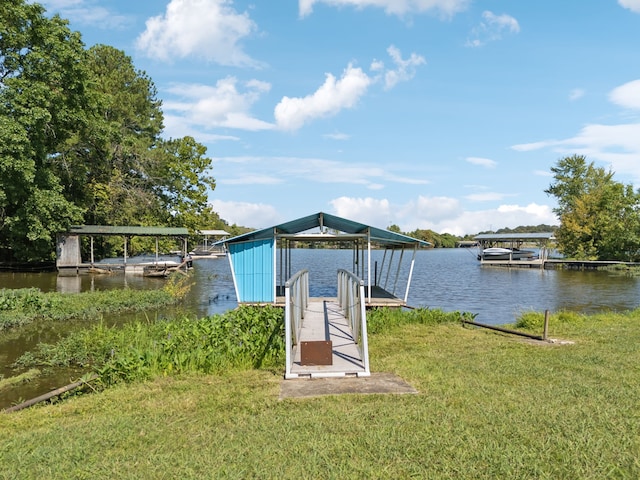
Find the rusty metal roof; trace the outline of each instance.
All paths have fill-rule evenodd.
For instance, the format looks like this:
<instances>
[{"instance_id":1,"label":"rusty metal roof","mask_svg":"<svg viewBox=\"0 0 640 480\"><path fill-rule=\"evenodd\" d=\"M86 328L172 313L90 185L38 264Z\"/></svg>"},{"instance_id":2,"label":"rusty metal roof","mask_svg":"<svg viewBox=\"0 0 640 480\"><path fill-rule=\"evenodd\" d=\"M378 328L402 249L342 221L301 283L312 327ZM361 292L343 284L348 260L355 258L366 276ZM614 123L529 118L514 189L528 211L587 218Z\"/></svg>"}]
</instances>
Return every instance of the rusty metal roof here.
<instances>
[{"instance_id":1,"label":"rusty metal roof","mask_svg":"<svg viewBox=\"0 0 640 480\"><path fill-rule=\"evenodd\" d=\"M185 237L189 236L189 232L187 228L175 227L154 227L132 226L113 226L91 225L81 225L79 226L71 226L68 233L83 235L124 236L162 236Z\"/></svg>"}]
</instances>

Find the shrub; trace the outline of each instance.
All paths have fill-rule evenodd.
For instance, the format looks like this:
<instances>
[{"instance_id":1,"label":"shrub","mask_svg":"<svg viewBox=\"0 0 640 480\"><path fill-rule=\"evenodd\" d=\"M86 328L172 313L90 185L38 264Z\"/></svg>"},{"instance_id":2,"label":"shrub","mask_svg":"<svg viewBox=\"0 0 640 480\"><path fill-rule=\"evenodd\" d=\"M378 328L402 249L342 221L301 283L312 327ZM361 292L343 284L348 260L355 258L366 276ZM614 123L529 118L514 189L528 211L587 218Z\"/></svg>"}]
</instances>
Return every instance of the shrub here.
<instances>
[{"instance_id":1,"label":"shrub","mask_svg":"<svg viewBox=\"0 0 640 480\"><path fill-rule=\"evenodd\" d=\"M35 351L22 356L16 364L20 366L47 365L68 366L72 365L90 368L99 375L104 385L150 378L154 376L188 372L217 373L230 369L273 368L281 364L285 356L283 310L273 307L242 307L221 315L215 315L196 320L183 317L165 321L138 322L119 327L107 327L103 324L75 332L54 345L40 344Z\"/></svg>"}]
</instances>

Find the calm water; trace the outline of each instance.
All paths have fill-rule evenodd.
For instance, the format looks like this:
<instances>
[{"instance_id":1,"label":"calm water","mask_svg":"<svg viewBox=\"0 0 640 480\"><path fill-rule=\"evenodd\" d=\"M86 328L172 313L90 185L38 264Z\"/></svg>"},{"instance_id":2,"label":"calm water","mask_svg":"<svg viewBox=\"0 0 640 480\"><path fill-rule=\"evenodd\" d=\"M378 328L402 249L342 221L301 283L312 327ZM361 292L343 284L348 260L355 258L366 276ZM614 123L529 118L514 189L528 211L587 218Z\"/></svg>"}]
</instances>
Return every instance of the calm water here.
<instances>
[{"instance_id":1,"label":"calm water","mask_svg":"<svg viewBox=\"0 0 640 480\"><path fill-rule=\"evenodd\" d=\"M418 251L407 303L411 306L423 306L451 311L467 311L478 314L477 321L492 324L512 323L520 312L531 310L540 311L566 309L589 313L608 310L622 310L636 308L640 303L640 278L631 277L607 272L590 272L494 267L480 267L475 249L435 249ZM310 282L313 294L335 295L335 268L329 269L325 265L334 265L338 268L352 268L352 253L347 251L301 250L292 253L293 272L306 265L310 272ZM400 297L404 295L406 283L399 280L395 293ZM373 252L374 260L382 264L382 252ZM405 255L402 271L407 271L409 257ZM389 278L386 290L392 290L393 278ZM400 274L401 279L407 276Z\"/></svg>"},{"instance_id":2,"label":"calm water","mask_svg":"<svg viewBox=\"0 0 640 480\"><path fill-rule=\"evenodd\" d=\"M451 311L468 311L477 314L476 321L492 324L512 323L520 312L566 309L589 313L600 311L632 309L640 304L640 279L606 272L582 272L574 271L480 267L475 250L457 249L437 249L418 251L408 301L409 306L423 306ZM153 289L162 287L164 279L117 275L60 277L53 273L14 273L0 272L0 288L21 288L36 287L44 291L74 292L120 288ZM224 312L237 306L228 259L196 260L194 271L195 284L183 308L190 314L198 316ZM310 272L310 288L312 296L336 296L336 269L341 268L352 269L353 255L350 250L301 249L292 251L292 272L306 267ZM7 332L0 332L0 376L8 377L16 374L9 366L21 354L41 342L53 342L67 332L87 323L68 322L63 325L50 322L37 322L26 327ZM18 390L0 392L0 409L22 399L30 398L68 383L77 377L76 372L55 372ZM405 281L410 255L405 255L398 282L392 275L380 279L390 289L403 298L406 285ZM145 313L105 318L110 324L145 318ZM382 264L382 252L373 251L372 277L375 263ZM165 316L172 312L154 312L146 315Z\"/></svg>"}]
</instances>

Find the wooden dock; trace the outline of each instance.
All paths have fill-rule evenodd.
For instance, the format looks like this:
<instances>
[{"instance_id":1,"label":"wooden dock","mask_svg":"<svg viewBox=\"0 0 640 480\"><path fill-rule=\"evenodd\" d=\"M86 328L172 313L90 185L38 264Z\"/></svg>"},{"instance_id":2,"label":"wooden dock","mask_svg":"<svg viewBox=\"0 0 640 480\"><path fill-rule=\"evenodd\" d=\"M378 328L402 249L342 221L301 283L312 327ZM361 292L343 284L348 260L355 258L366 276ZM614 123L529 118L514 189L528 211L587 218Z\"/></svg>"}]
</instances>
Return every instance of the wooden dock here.
<instances>
[{"instance_id":1,"label":"wooden dock","mask_svg":"<svg viewBox=\"0 0 640 480\"><path fill-rule=\"evenodd\" d=\"M371 299L366 298L365 303L366 308L379 308L383 307L396 308L400 308L406 305L403 299L397 297L391 293L378 286L373 286L371 290ZM284 288L278 286L277 290L278 292L276 299L276 306L283 307L285 306ZM312 297L310 301L317 301L327 299L327 297L324 298L318 297ZM331 301L337 301L335 297L328 297ZM366 296L369 288L365 285L365 294ZM251 304L251 302L247 302L246 303Z\"/></svg>"},{"instance_id":2,"label":"wooden dock","mask_svg":"<svg viewBox=\"0 0 640 480\"><path fill-rule=\"evenodd\" d=\"M640 266L640 263L634 262L612 261L582 260L548 259L519 260L481 260L481 266L489 266L519 268L539 268L552 270L553 269L584 270L596 270L617 265L622 265L630 268Z\"/></svg>"},{"instance_id":3,"label":"wooden dock","mask_svg":"<svg viewBox=\"0 0 640 480\"><path fill-rule=\"evenodd\" d=\"M353 376L366 374L366 368L350 327L335 298L311 298L304 314L300 336L292 352L291 374L304 377L330 377ZM303 342L331 342L331 364L303 365L302 358Z\"/></svg>"},{"instance_id":4,"label":"wooden dock","mask_svg":"<svg viewBox=\"0 0 640 480\"><path fill-rule=\"evenodd\" d=\"M513 268L545 268L545 265L548 260L538 259L524 260L525 259L512 260L484 260L484 259L480 261L482 266L512 267Z\"/></svg>"}]
</instances>

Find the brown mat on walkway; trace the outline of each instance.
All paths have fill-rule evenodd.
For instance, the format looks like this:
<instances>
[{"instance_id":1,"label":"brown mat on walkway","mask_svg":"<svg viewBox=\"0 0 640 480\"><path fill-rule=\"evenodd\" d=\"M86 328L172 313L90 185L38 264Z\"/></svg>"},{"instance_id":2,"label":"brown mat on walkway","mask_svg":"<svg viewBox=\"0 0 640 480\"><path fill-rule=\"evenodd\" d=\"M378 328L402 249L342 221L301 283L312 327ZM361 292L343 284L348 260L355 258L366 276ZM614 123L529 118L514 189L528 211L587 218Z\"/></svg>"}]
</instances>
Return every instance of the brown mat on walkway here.
<instances>
[{"instance_id":1,"label":"brown mat on walkway","mask_svg":"<svg viewBox=\"0 0 640 480\"><path fill-rule=\"evenodd\" d=\"M280 399L312 397L326 395L353 394L418 394L417 390L396 375L388 373L372 373L370 377L346 377L282 380L281 385Z\"/></svg>"}]
</instances>

